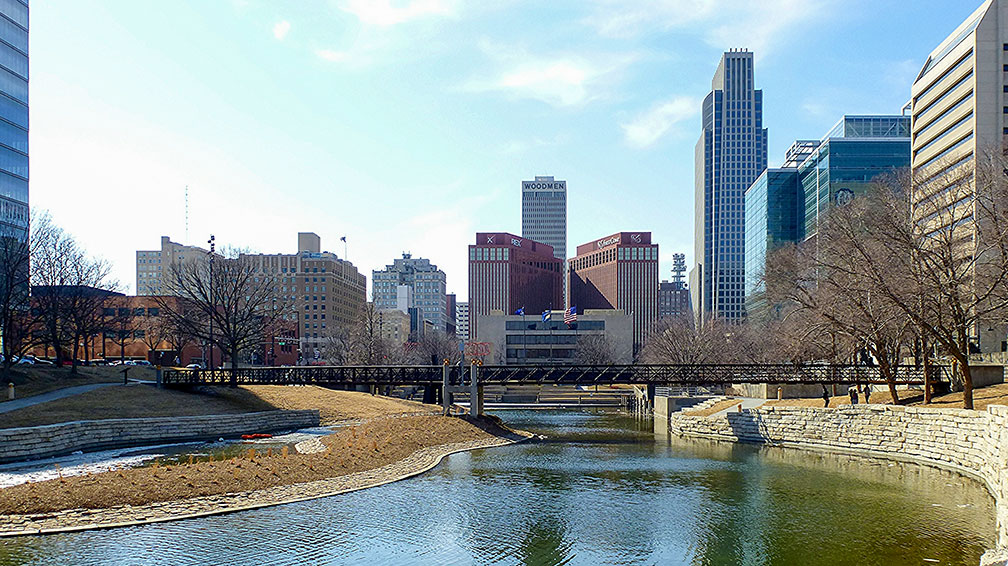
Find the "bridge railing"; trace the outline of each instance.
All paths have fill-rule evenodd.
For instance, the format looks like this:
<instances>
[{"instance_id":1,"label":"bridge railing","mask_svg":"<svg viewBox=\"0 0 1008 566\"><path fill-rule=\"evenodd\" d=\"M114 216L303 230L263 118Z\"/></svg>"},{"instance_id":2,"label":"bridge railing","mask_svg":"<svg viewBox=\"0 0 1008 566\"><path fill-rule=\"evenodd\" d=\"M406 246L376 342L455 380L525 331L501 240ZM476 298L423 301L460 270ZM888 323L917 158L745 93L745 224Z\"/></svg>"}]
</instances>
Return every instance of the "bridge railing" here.
<instances>
[{"instance_id":1,"label":"bridge railing","mask_svg":"<svg viewBox=\"0 0 1008 566\"><path fill-rule=\"evenodd\" d=\"M558 365L482 366L477 368L478 381L483 384L527 383L584 384L641 384L695 386L723 385L737 383L808 384L885 384L878 368L859 365L791 364L682 364L678 365ZM285 366L281 367L241 367L234 370L227 368L215 370L164 369L163 382L169 386L248 384L299 384L342 385L365 384L392 385L417 385L440 384L443 380L444 366ZM891 369L897 385L919 385L925 382L923 368L912 366L895 366ZM448 380L453 386L471 382L470 367L448 366ZM932 382L948 381L948 367L931 366Z\"/></svg>"}]
</instances>

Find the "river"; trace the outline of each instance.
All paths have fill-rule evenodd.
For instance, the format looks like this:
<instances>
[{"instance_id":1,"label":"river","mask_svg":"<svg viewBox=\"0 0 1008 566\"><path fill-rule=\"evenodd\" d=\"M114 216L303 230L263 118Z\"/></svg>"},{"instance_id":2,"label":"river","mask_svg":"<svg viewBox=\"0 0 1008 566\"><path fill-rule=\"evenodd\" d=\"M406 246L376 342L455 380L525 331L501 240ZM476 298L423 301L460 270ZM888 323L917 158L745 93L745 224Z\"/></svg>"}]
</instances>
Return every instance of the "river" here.
<instances>
[{"instance_id":1,"label":"river","mask_svg":"<svg viewBox=\"0 0 1008 566\"><path fill-rule=\"evenodd\" d=\"M933 564L978 565L981 553L994 542L994 502L980 484L956 474L921 466L791 450L673 439L653 434L650 423L610 413L510 411L498 413L513 426L548 436L547 440L453 455L426 474L400 482L330 498L205 518L109 530L0 540L0 565L120 565L467 564L554 564L784 565L849 564L891 566Z\"/></svg>"}]
</instances>

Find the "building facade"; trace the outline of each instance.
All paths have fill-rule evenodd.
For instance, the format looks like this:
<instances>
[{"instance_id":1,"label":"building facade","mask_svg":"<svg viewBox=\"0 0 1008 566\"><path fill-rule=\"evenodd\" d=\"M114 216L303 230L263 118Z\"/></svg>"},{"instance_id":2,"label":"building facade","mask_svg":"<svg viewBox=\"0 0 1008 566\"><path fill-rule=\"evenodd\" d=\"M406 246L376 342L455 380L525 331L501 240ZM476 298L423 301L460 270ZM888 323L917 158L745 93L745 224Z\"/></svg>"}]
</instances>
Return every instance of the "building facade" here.
<instances>
[{"instance_id":1,"label":"building facade","mask_svg":"<svg viewBox=\"0 0 1008 566\"><path fill-rule=\"evenodd\" d=\"M461 340L465 342L470 341L469 318L469 303L465 302L460 302L456 304L455 316L456 318L456 336Z\"/></svg>"},{"instance_id":2,"label":"building facade","mask_svg":"<svg viewBox=\"0 0 1008 566\"><path fill-rule=\"evenodd\" d=\"M469 340L480 340L478 317L496 311L511 314L522 307L528 313L540 313L563 305L562 286L563 261L555 257L551 246L507 233L476 233L476 245L469 245Z\"/></svg>"},{"instance_id":3,"label":"building facade","mask_svg":"<svg viewBox=\"0 0 1008 566\"><path fill-rule=\"evenodd\" d=\"M136 255L136 294L141 296L146 295L168 295L167 280L170 276L171 266L187 260L203 260L208 257L209 251L199 247L186 245L174 242L167 236L162 236L160 250L137 250Z\"/></svg>"},{"instance_id":4,"label":"building facade","mask_svg":"<svg viewBox=\"0 0 1008 566\"><path fill-rule=\"evenodd\" d=\"M833 128L819 140L798 140L788 149L783 167L766 169L745 192L745 226L746 310L749 315L763 315L765 307L763 279L767 254L789 243L797 243L815 236L821 221L830 207L844 204L851 199L864 194L874 179L908 166L910 157L909 117L899 115L843 116Z\"/></svg>"},{"instance_id":5,"label":"building facade","mask_svg":"<svg viewBox=\"0 0 1008 566\"><path fill-rule=\"evenodd\" d=\"M555 180L553 176L537 176L531 181L522 181L522 237L551 246L557 259L566 261L567 205L567 189L565 180Z\"/></svg>"},{"instance_id":6,"label":"building facade","mask_svg":"<svg viewBox=\"0 0 1008 566\"><path fill-rule=\"evenodd\" d=\"M633 355L637 355L651 332L658 317L658 245L651 242L651 234L647 232L620 232L615 234L577 246L577 255L569 260L568 304L579 309L620 309L631 317L633 329Z\"/></svg>"},{"instance_id":7,"label":"building facade","mask_svg":"<svg viewBox=\"0 0 1008 566\"><path fill-rule=\"evenodd\" d=\"M398 309L408 313L411 308L416 308L417 320L412 331L422 333L426 321L442 332L446 332L448 323L446 287L446 274L425 258L414 258L408 253L404 253L402 258L395 259L393 264L387 265L385 269L373 271L372 288L372 297L378 309Z\"/></svg>"},{"instance_id":8,"label":"building facade","mask_svg":"<svg viewBox=\"0 0 1008 566\"><path fill-rule=\"evenodd\" d=\"M309 361L320 358L330 333L356 323L366 303L366 277L351 263L328 251L322 251L319 237L313 233L298 233L299 252L291 254L249 254L241 256L254 262L256 269L271 283L277 304L287 306L291 312L287 317L293 317L303 359Z\"/></svg>"},{"instance_id":9,"label":"building facade","mask_svg":"<svg viewBox=\"0 0 1008 566\"><path fill-rule=\"evenodd\" d=\"M555 257L566 263L567 251L567 189L565 180L555 180L553 176L537 176L531 181L522 181L522 237L549 245L553 248ZM566 285L566 273L561 284ZM566 297L566 286L561 295Z\"/></svg>"},{"instance_id":10,"label":"building facade","mask_svg":"<svg viewBox=\"0 0 1008 566\"><path fill-rule=\"evenodd\" d=\"M754 89L753 53L743 50L724 53L712 81L712 89L702 104L702 132L695 149L695 252L697 264L691 276L694 306L702 320L713 318L738 319L744 317L745 253L744 225L744 192L767 166L767 132L762 123L762 91Z\"/></svg>"},{"instance_id":11,"label":"building facade","mask_svg":"<svg viewBox=\"0 0 1008 566\"><path fill-rule=\"evenodd\" d=\"M659 285L658 296L658 318L674 318L688 316L692 316L691 298L684 274L686 270L685 253L674 253L673 261L672 277L670 281L663 280Z\"/></svg>"},{"instance_id":12,"label":"building facade","mask_svg":"<svg viewBox=\"0 0 1008 566\"><path fill-rule=\"evenodd\" d=\"M804 239L815 236L820 219L831 205L844 202L855 196L862 195L872 181L881 176L910 165L910 117L901 115L886 115L864 116L845 115L821 140L816 150L798 166L797 171L804 196Z\"/></svg>"},{"instance_id":13,"label":"building facade","mask_svg":"<svg viewBox=\"0 0 1008 566\"><path fill-rule=\"evenodd\" d=\"M540 313L530 313L525 316L497 314L481 315L479 321L481 341L489 343L491 352L483 359L487 363L500 363L506 365L539 364L550 365L589 364L603 363L626 364L633 363L633 338L631 318L619 309L599 310L590 309L578 314L577 321L567 325L563 322L564 310L552 311L548 321L543 321Z\"/></svg>"},{"instance_id":14,"label":"building facade","mask_svg":"<svg viewBox=\"0 0 1008 566\"><path fill-rule=\"evenodd\" d=\"M913 198L916 203L948 202L947 214L928 213L935 230L949 227L967 233L975 230L975 210L973 198L959 198L964 182L976 187L974 165L983 154L1001 155L1008 142L1008 7L1007 0L987 0L930 52L911 88L910 112L912 116L911 137L912 152ZM1003 351L1006 329L1002 324L979 324L974 331L982 352Z\"/></svg>"},{"instance_id":15,"label":"building facade","mask_svg":"<svg viewBox=\"0 0 1008 566\"><path fill-rule=\"evenodd\" d=\"M29 82L29 65L28 44L29 10L27 0L8 0L0 4L0 237L13 237L24 242L27 238L29 217Z\"/></svg>"}]
</instances>

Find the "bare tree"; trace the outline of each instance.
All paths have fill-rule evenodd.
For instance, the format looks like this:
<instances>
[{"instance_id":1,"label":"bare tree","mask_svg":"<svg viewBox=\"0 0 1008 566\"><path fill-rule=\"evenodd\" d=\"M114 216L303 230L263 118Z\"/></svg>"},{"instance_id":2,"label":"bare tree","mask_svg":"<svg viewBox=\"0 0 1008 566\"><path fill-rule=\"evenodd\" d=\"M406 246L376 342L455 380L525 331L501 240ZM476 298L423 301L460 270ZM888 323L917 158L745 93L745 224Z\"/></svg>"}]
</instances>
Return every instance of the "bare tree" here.
<instances>
[{"instance_id":1,"label":"bare tree","mask_svg":"<svg viewBox=\"0 0 1008 566\"><path fill-rule=\"evenodd\" d=\"M578 337L577 351L575 358L577 364L588 365L609 365L614 363L615 354L613 346L606 336L602 335L582 335Z\"/></svg>"},{"instance_id":2,"label":"bare tree","mask_svg":"<svg viewBox=\"0 0 1008 566\"><path fill-rule=\"evenodd\" d=\"M278 303L273 277L261 273L251 256L245 256L237 249L224 249L221 257L211 256L205 260L191 260L170 264L165 281L169 296L179 297L177 302L163 297L156 300L161 311L188 334L217 348L229 356L232 370L236 370L241 354L261 344L267 330L292 310L286 302ZM237 387L236 374L232 372L230 386Z\"/></svg>"},{"instance_id":3,"label":"bare tree","mask_svg":"<svg viewBox=\"0 0 1008 566\"><path fill-rule=\"evenodd\" d=\"M21 356L36 344L38 317L37 310L33 311L30 300L30 260L39 243L47 241L53 226L51 219L47 214L33 214L30 220L30 231L16 231L0 234L0 335L2 339L3 366L5 372L9 371L15 356Z\"/></svg>"},{"instance_id":4,"label":"bare tree","mask_svg":"<svg viewBox=\"0 0 1008 566\"><path fill-rule=\"evenodd\" d=\"M719 319L713 319L700 326L694 324L691 317L675 317L661 320L656 324L656 328L646 343L641 356L646 363L690 365L695 364L727 363L728 344L733 326Z\"/></svg>"},{"instance_id":5,"label":"bare tree","mask_svg":"<svg viewBox=\"0 0 1008 566\"><path fill-rule=\"evenodd\" d=\"M452 365L462 360L462 353L459 349L459 342L453 337L439 330L433 330L425 333L418 341L417 347L412 353L411 362L422 364L433 364L438 365L444 363Z\"/></svg>"}]
</instances>

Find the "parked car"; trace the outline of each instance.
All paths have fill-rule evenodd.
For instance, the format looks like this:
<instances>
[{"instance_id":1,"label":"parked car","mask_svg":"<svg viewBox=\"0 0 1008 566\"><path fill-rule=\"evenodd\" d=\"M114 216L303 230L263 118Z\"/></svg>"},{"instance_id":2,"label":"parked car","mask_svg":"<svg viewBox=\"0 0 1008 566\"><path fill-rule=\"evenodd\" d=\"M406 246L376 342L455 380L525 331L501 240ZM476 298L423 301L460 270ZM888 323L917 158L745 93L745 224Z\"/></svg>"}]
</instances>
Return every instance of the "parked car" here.
<instances>
[{"instance_id":1,"label":"parked car","mask_svg":"<svg viewBox=\"0 0 1008 566\"><path fill-rule=\"evenodd\" d=\"M35 361L31 358L26 356L19 359L15 362L16 364L21 365L34 365Z\"/></svg>"},{"instance_id":2,"label":"parked car","mask_svg":"<svg viewBox=\"0 0 1008 566\"><path fill-rule=\"evenodd\" d=\"M201 369L199 370L205 369L202 363L191 363L184 367L187 369Z\"/></svg>"},{"instance_id":3,"label":"parked car","mask_svg":"<svg viewBox=\"0 0 1008 566\"><path fill-rule=\"evenodd\" d=\"M135 360L133 364L133 365L140 366L152 366L152 364L147 360Z\"/></svg>"}]
</instances>

